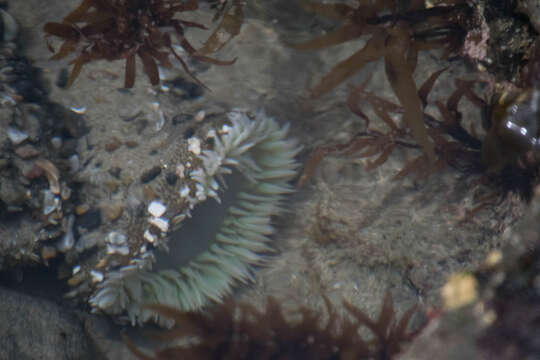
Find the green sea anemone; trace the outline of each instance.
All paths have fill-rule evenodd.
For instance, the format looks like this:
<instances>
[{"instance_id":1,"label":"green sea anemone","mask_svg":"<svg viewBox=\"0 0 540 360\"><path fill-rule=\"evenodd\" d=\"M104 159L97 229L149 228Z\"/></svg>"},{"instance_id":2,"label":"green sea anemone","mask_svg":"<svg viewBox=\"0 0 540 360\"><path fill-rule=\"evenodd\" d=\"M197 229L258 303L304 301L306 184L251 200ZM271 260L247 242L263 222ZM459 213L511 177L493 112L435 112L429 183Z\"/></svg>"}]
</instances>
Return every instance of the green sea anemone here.
<instances>
[{"instance_id":1,"label":"green sea anemone","mask_svg":"<svg viewBox=\"0 0 540 360\"><path fill-rule=\"evenodd\" d=\"M259 112L252 118L241 112L230 112L229 117L230 125L224 125L219 131L211 130L207 137L213 140L213 148L202 152L198 155L201 165L187 174L195 183L194 189L184 191L180 188L179 195L192 205L184 216L193 218L181 221L179 229L168 230L168 220L161 217L165 210L160 202L153 202L147 208L152 217L149 224L161 227L164 238L147 232L149 242L156 245L127 265L107 273L96 292L89 300L93 307L110 314L121 314L125 312L132 324L142 323L151 319L166 326L168 322L144 305L151 304L167 305L182 310L197 310L211 301L219 302L230 292L235 283L252 281L252 271L255 266L262 264L271 248L268 244L273 233L272 216L279 214L284 195L294 191L289 183L296 173L297 164L294 158L299 149L296 142L287 138L288 126L281 126L274 120ZM210 197L220 202L223 196L223 215L217 231L211 240L191 240L185 237L196 237L215 221L214 214L208 216L198 211L203 205L198 205ZM197 249L195 255L186 257L186 248L194 244ZM117 250L122 239L111 239L107 241ZM199 222L193 231L184 231L191 221ZM226 178L232 187L226 188L225 177L232 174ZM185 259L174 260L177 255Z\"/></svg>"}]
</instances>

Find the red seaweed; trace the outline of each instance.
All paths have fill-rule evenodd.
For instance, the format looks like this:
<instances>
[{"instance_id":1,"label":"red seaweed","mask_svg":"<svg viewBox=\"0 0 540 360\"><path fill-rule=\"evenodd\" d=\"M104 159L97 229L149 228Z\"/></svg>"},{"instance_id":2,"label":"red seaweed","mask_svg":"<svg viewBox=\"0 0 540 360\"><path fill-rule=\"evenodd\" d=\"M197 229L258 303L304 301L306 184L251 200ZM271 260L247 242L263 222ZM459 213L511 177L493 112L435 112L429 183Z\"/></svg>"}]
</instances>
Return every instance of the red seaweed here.
<instances>
[{"instance_id":1,"label":"red seaweed","mask_svg":"<svg viewBox=\"0 0 540 360\"><path fill-rule=\"evenodd\" d=\"M323 326L322 313L303 307L296 309L302 320L294 322L287 320L279 303L275 298L269 297L265 310L260 311L248 304L230 302L212 307L205 313L182 312L165 306L149 306L161 315L175 320L176 326L169 330L164 330L153 337L163 346L153 354L148 354L142 351L129 339L124 337L126 344L137 357L144 360L181 359L200 360L223 359L243 359L346 360L390 360L401 351L404 344L410 341L416 333L408 330L410 321L417 307L410 307L398 321L395 314L391 293L387 292L381 305L380 313L377 319L373 320L357 307L345 301L343 305L353 318L339 316L326 297L324 298L329 318ZM175 341L195 337L197 341L181 346L175 345ZM367 339L363 338L358 331L365 326L373 336Z\"/></svg>"},{"instance_id":2,"label":"red seaweed","mask_svg":"<svg viewBox=\"0 0 540 360\"><path fill-rule=\"evenodd\" d=\"M70 62L73 66L66 87L71 86L86 63L97 60L125 60L125 69L124 87L129 88L134 86L136 75L136 56L140 59L151 84L156 86L159 82L158 65L170 68L169 54L178 60L186 73L200 85L204 86L188 68L184 59L175 51L171 36L174 35L182 48L192 57L197 60L217 65L231 65L236 59L228 61L218 60L205 55L211 52L216 51L224 45L210 39L212 46L207 45L204 52L197 51L185 37L185 28L192 27L206 29L205 25L179 19L176 14L196 10L198 6L198 0L136 0L132 1L118 0L84 0L76 9L66 16L61 23L52 22L45 24L44 29L48 36L56 36L63 40L61 47L50 59L59 60L74 54L75 58ZM230 34L229 40L238 33L243 17L237 16L234 22L235 31ZM48 43L49 49L54 52L53 46ZM217 29L225 27L223 23ZM237 8L242 7L238 3ZM229 20L224 24L230 24Z\"/></svg>"},{"instance_id":3,"label":"red seaweed","mask_svg":"<svg viewBox=\"0 0 540 360\"><path fill-rule=\"evenodd\" d=\"M295 48L305 50L315 50L333 46L366 36L370 36L364 47L336 65L310 90L311 97L319 97L329 92L358 72L368 63L384 58L386 75L403 109L403 119L412 132L413 137L422 148L431 161L435 160L435 147L427 132L423 117L422 99L417 90L413 77L419 51L431 49L444 49L446 54L457 51L466 31L462 25L470 9L466 2L457 0L450 4L427 7L424 1L397 2L386 0L369 1L357 0L357 7L340 4L325 4L304 2L306 10L331 18L341 20L344 24L333 32L300 44L289 44Z\"/></svg>"}]
</instances>

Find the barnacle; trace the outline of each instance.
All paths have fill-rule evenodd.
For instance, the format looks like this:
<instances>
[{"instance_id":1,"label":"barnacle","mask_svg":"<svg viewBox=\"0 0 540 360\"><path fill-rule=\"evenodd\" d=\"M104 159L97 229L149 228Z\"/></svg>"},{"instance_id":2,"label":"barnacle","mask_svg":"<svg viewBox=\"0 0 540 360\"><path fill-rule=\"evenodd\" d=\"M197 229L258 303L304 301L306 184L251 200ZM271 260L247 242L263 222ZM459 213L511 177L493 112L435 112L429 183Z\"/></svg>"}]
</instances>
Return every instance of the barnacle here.
<instances>
[{"instance_id":1,"label":"barnacle","mask_svg":"<svg viewBox=\"0 0 540 360\"><path fill-rule=\"evenodd\" d=\"M153 86L159 83L159 76L157 62L163 67L173 67L168 57L171 53L187 73L198 83L203 85L189 70L184 59L175 51L171 35L175 35L181 47L191 56L197 60L219 65L228 65L236 61L221 61L199 53L185 37L185 28L192 27L206 29L205 25L176 18L177 13L196 10L198 6L198 0L139 0L135 1L121 0L85 0L60 23L52 22L45 24L44 30L47 34L59 37L64 41L60 48L51 59L60 60L74 53L76 58L71 61L73 68L67 82L67 88L71 85L80 73L84 65L94 60L106 60L111 61L125 59L125 74L124 87L129 88L134 86L136 74L136 56L140 57L144 70ZM51 52L55 50L49 45Z\"/></svg>"},{"instance_id":2,"label":"barnacle","mask_svg":"<svg viewBox=\"0 0 540 360\"><path fill-rule=\"evenodd\" d=\"M287 320L279 303L272 297L268 298L266 309L260 312L249 304L229 302L210 309L204 313L183 312L164 306L151 306L151 308L162 316L174 319L176 324L174 328L157 333L155 337L161 346L152 356L140 350L129 338L123 337L131 351L140 359L186 359L199 360L222 359L317 359L321 360L340 359L363 359L386 360L391 359L402 350L403 344L411 340L415 333L408 330L410 320L415 312L415 307L409 308L398 321L395 314L391 293L387 292L381 305L379 317L374 321L360 309L345 301L344 306L352 316L353 320L338 315L328 299L324 298L329 316L328 322L322 327L322 313L303 307L298 308L297 312L301 315L301 321L293 323ZM196 337L198 341L185 346L175 346L175 340ZM374 336L367 340L358 333L361 327L366 327Z\"/></svg>"},{"instance_id":3,"label":"barnacle","mask_svg":"<svg viewBox=\"0 0 540 360\"><path fill-rule=\"evenodd\" d=\"M453 5L438 5L428 7L424 1L397 2L391 1L367 1L357 0L357 7L341 4L328 4L304 2L307 9L321 15L342 20L344 24L336 31L304 43L291 45L297 49L312 50L325 48L347 42L365 36L371 36L363 47L333 67L311 90L311 97L318 97L330 91L363 68L367 63L380 59L384 59L386 75L397 98L403 108L403 120L412 132L413 137L431 159L435 157L434 145L429 137L423 118L423 109L413 76L419 51L438 48L444 48L447 53L454 51L458 48L464 35L461 24L470 8L462 1L455 1Z\"/></svg>"},{"instance_id":4,"label":"barnacle","mask_svg":"<svg viewBox=\"0 0 540 360\"><path fill-rule=\"evenodd\" d=\"M219 302L228 294L235 283L252 281L252 268L264 262L264 253L271 251L269 240L274 231L270 218L281 211L281 203L285 194L292 192L292 188L288 183L296 173L297 164L293 158L299 149L294 141L287 139L288 128L259 112L252 121L245 113L233 112L229 114L230 125L224 125L220 131L211 130L209 136L213 141L213 149L206 149L198 155L199 166L189 173L193 188L182 186L176 196L191 205L184 212L168 217L166 206L157 199L148 205L148 226L144 232L145 250L143 254L134 258L125 266L110 269L89 301L92 306L110 314L126 313L133 324L144 322L152 318L165 325L167 321L158 317L156 312L144 307L148 304L161 304L184 310L195 310L212 301ZM206 244L204 239L195 239L204 246L198 254L184 263L180 260L173 259L173 264L168 265L162 255L168 249L183 257L185 250L175 248L190 241L182 237L182 229L169 231L169 223L179 223L182 227L194 208L211 197L219 202L232 193L238 176L243 180L231 203L225 210L224 218L214 238ZM108 238L108 253L129 254L125 235L112 233ZM225 177L232 173L231 187L221 196L219 190L225 188ZM200 235L209 224L202 223L194 236ZM203 220L195 212L192 220Z\"/></svg>"}]
</instances>

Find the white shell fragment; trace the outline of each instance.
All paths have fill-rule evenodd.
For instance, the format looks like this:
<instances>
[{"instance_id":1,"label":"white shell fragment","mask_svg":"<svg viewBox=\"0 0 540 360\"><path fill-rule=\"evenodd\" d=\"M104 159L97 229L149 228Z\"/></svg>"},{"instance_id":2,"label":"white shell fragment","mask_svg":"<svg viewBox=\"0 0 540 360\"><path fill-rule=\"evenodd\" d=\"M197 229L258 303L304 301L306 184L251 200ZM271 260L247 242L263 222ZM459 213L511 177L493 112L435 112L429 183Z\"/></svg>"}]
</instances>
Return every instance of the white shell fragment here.
<instances>
[{"instance_id":1,"label":"white shell fragment","mask_svg":"<svg viewBox=\"0 0 540 360\"><path fill-rule=\"evenodd\" d=\"M115 245L122 245L126 243L127 242L127 238L124 234L117 232L113 231L109 233L108 233L106 237L106 241L110 244Z\"/></svg>"},{"instance_id":2,"label":"white shell fragment","mask_svg":"<svg viewBox=\"0 0 540 360\"><path fill-rule=\"evenodd\" d=\"M55 195L49 190L44 190L43 193L43 207L42 211L44 215L48 215L52 213L57 207L57 203L55 200Z\"/></svg>"},{"instance_id":3,"label":"white shell fragment","mask_svg":"<svg viewBox=\"0 0 540 360\"><path fill-rule=\"evenodd\" d=\"M56 195L60 194L60 173L56 166L50 161L46 159L39 159L35 161L35 165L41 168L45 173L47 177L49 184L50 191Z\"/></svg>"},{"instance_id":4,"label":"white shell fragment","mask_svg":"<svg viewBox=\"0 0 540 360\"><path fill-rule=\"evenodd\" d=\"M200 140L196 137L192 137L187 140L188 142L188 150L196 155L200 155L201 151L201 149L200 144L201 146Z\"/></svg>"},{"instance_id":5,"label":"white shell fragment","mask_svg":"<svg viewBox=\"0 0 540 360\"><path fill-rule=\"evenodd\" d=\"M7 133L8 137L13 144L17 145L21 143L27 139L29 137L28 134L14 127L9 126Z\"/></svg>"},{"instance_id":6,"label":"white shell fragment","mask_svg":"<svg viewBox=\"0 0 540 360\"><path fill-rule=\"evenodd\" d=\"M215 138L217 134L216 135L216 130L214 129L210 129L207 134L207 139Z\"/></svg>"},{"instance_id":7,"label":"white shell fragment","mask_svg":"<svg viewBox=\"0 0 540 360\"><path fill-rule=\"evenodd\" d=\"M155 129L156 131L160 131L163 127L165 125L166 119L164 114L162 110L158 110L158 118L156 121L155 125Z\"/></svg>"},{"instance_id":8,"label":"white shell fragment","mask_svg":"<svg viewBox=\"0 0 540 360\"><path fill-rule=\"evenodd\" d=\"M70 108L74 113L79 114L83 114L87 111L87 107L84 106L80 107L73 106Z\"/></svg>"},{"instance_id":9,"label":"white shell fragment","mask_svg":"<svg viewBox=\"0 0 540 360\"><path fill-rule=\"evenodd\" d=\"M156 241L157 237L157 236L153 234L147 229L146 228L144 235L144 237L148 242L153 243Z\"/></svg>"},{"instance_id":10,"label":"white shell fragment","mask_svg":"<svg viewBox=\"0 0 540 360\"><path fill-rule=\"evenodd\" d=\"M124 255L124 256L129 254L129 247L125 245L119 246L108 244L107 245L107 254L111 255L113 254L117 254Z\"/></svg>"},{"instance_id":11,"label":"white shell fragment","mask_svg":"<svg viewBox=\"0 0 540 360\"><path fill-rule=\"evenodd\" d=\"M176 174L180 179L184 179L185 177L185 176L184 172L185 168L183 164L178 164L176 167Z\"/></svg>"},{"instance_id":12,"label":"white shell fragment","mask_svg":"<svg viewBox=\"0 0 540 360\"><path fill-rule=\"evenodd\" d=\"M153 200L148 206L148 213L154 217L158 218L162 216L165 212L167 208L164 204L156 200Z\"/></svg>"},{"instance_id":13,"label":"white shell fragment","mask_svg":"<svg viewBox=\"0 0 540 360\"><path fill-rule=\"evenodd\" d=\"M95 283L103 281L104 277L104 275L100 272L96 270L91 270L90 273L92 280L93 283Z\"/></svg>"},{"instance_id":14,"label":"white shell fragment","mask_svg":"<svg viewBox=\"0 0 540 360\"><path fill-rule=\"evenodd\" d=\"M72 271L72 275L75 275L80 272L81 267L79 266L81 265L77 265L73 267Z\"/></svg>"},{"instance_id":15,"label":"white shell fragment","mask_svg":"<svg viewBox=\"0 0 540 360\"><path fill-rule=\"evenodd\" d=\"M161 218L150 218L149 221L149 223L153 225L163 232L167 232L169 228L169 223L167 219Z\"/></svg>"},{"instance_id":16,"label":"white shell fragment","mask_svg":"<svg viewBox=\"0 0 540 360\"><path fill-rule=\"evenodd\" d=\"M202 122L204 119L206 115L206 112L204 110L200 110L195 116L195 118L194 116L195 121L200 122Z\"/></svg>"},{"instance_id":17,"label":"white shell fragment","mask_svg":"<svg viewBox=\"0 0 540 360\"><path fill-rule=\"evenodd\" d=\"M186 185L184 185L180 190L179 192L181 197L184 198L185 198L189 195L190 191L189 187Z\"/></svg>"},{"instance_id":18,"label":"white shell fragment","mask_svg":"<svg viewBox=\"0 0 540 360\"><path fill-rule=\"evenodd\" d=\"M68 218L67 229L67 230L65 234L58 244L57 249L62 252L66 252L70 250L73 246L75 242L75 240L73 232L73 226L75 221L75 217L72 215Z\"/></svg>"}]
</instances>

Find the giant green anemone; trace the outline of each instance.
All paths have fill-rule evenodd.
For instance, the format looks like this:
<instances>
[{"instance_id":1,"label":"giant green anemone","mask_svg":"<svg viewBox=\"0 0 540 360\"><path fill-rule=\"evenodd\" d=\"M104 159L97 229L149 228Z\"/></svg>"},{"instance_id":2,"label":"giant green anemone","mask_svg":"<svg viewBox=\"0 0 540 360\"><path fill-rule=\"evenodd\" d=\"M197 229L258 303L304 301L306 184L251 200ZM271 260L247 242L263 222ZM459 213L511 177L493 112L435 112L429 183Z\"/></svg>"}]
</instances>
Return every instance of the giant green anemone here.
<instances>
[{"instance_id":1,"label":"giant green anemone","mask_svg":"<svg viewBox=\"0 0 540 360\"><path fill-rule=\"evenodd\" d=\"M290 181L295 175L297 164L294 158L299 149L295 141L287 138L288 125L281 126L273 119L260 112L252 118L241 112L230 112L229 117L230 125L224 125L220 131L212 131L213 149L204 151L198 156L202 165L188 174L195 183L195 196L191 199L196 205L210 197L222 203L222 215L208 214L198 209L210 202L195 206L190 218L183 221L180 228L167 233L165 250L151 250L128 265L108 273L96 292L89 300L92 307L111 314L121 314L126 313L132 324L142 323L152 319L162 324L167 322L144 305L151 304L167 305L183 310L196 310L211 302L220 302L238 282L248 282L253 279L253 269L264 262L265 256L271 249L269 241L275 230L272 224L272 217L280 213L284 196L293 191ZM216 218L221 219L211 239L198 239ZM186 244L192 244L196 251L186 251Z\"/></svg>"}]
</instances>

